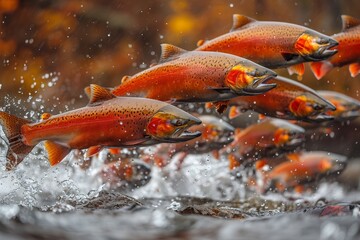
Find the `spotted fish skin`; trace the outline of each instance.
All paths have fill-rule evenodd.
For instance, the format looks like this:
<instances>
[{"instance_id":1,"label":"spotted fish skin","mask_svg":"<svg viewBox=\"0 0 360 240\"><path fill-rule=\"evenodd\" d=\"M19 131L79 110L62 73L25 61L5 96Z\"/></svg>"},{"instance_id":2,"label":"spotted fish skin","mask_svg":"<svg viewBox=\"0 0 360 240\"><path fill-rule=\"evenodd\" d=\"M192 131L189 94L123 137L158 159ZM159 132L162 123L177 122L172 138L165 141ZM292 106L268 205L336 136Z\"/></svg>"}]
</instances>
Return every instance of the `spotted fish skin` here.
<instances>
[{"instance_id":1,"label":"spotted fish skin","mask_svg":"<svg viewBox=\"0 0 360 240\"><path fill-rule=\"evenodd\" d=\"M242 58L228 54L211 52L187 51L168 44L162 44L162 56L158 64L133 76L126 77L122 84L114 88L111 92L117 96L130 96L151 98L163 101L168 101L175 100L181 102L207 102L211 101L229 99L239 94L230 90L230 86L226 82L227 76L232 71L234 66L240 65L252 71L263 72L265 76L277 76L274 72L252 62ZM244 83L244 88L251 86L254 82ZM259 82L265 81L265 78Z\"/></svg>"},{"instance_id":2,"label":"spotted fish skin","mask_svg":"<svg viewBox=\"0 0 360 240\"><path fill-rule=\"evenodd\" d=\"M43 114L40 122L34 123L4 112L0 112L0 123L9 142L9 148L6 156L7 160L6 169L10 170L19 164L30 153L34 146L43 141L51 165L57 165L73 149L83 149L88 148L88 156L95 154L105 147L123 147L146 146L162 142L177 142L190 140L199 136L201 132L186 132L187 128L202 123L199 119L167 103L151 99L131 97L116 97L107 90L99 86L92 84L89 104L85 107L57 115Z\"/></svg>"},{"instance_id":3,"label":"spotted fish skin","mask_svg":"<svg viewBox=\"0 0 360 240\"><path fill-rule=\"evenodd\" d=\"M241 111L252 110L270 117L274 117L283 119L292 120L315 121L328 120L330 119L312 119L321 116L330 110L334 110L334 106L323 98L314 90L296 81L282 77L276 77L268 80L268 83L276 83L277 87L263 94L252 96L240 96L229 100L228 105L233 108L238 108L237 112L240 113ZM322 109L310 111L308 114L297 114L291 107L291 106L296 98L304 98L310 105L313 104L319 107L322 106Z\"/></svg>"},{"instance_id":4,"label":"spotted fish skin","mask_svg":"<svg viewBox=\"0 0 360 240\"><path fill-rule=\"evenodd\" d=\"M44 140L49 140L59 142L68 147L74 149L83 149L88 147L97 145L112 146L127 146L129 142L145 138L146 133L145 129L150 117L156 113L160 109L169 104L165 103L141 98L128 98L117 98L109 100L98 106L85 107L57 115L53 116L48 119L38 123L26 124L22 126L21 131L24 141L28 145L35 145Z\"/></svg>"},{"instance_id":5,"label":"spotted fish skin","mask_svg":"<svg viewBox=\"0 0 360 240\"><path fill-rule=\"evenodd\" d=\"M343 27L341 32L333 35L331 37L336 40L339 44L337 48L338 53L330 58L324 61L319 62L311 63L311 68L315 76L320 79L333 69L335 67L341 67L350 64L349 69L352 77L356 77L360 72L360 20L346 15L342 15L342 23Z\"/></svg>"},{"instance_id":6,"label":"spotted fish skin","mask_svg":"<svg viewBox=\"0 0 360 240\"><path fill-rule=\"evenodd\" d=\"M330 42L331 45L336 45L336 42L329 37L313 30L299 25L281 22L265 21L259 21L236 13L233 17L234 21L232 30L228 33L222 35L211 40L205 41L195 50L202 51L215 51L233 54L248 59L268 68L275 69L288 67L310 61L327 59L328 53L321 56L321 54L317 55L317 59L310 59L313 52L318 46L311 46L310 42L310 38L320 38ZM299 39L303 34L307 34L309 42L307 43ZM303 75L303 66L298 74Z\"/></svg>"}]
</instances>

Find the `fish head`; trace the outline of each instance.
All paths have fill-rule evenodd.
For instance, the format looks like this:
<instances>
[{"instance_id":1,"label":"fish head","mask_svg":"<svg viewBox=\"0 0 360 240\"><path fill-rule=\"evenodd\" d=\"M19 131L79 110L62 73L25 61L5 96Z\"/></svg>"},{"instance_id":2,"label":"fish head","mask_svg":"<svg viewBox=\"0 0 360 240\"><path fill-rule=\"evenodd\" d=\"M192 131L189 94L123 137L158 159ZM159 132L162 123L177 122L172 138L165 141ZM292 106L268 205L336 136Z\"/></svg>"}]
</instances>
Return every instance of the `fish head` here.
<instances>
[{"instance_id":1,"label":"fish head","mask_svg":"<svg viewBox=\"0 0 360 240\"><path fill-rule=\"evenodd\" d=\"M201 124L201 120L182 110L174 106L170 105L166 105L160 109L150 118L146 127L146 131L147 135L160 142L166 142L173 143L191 140L200 136L201 132L197 131L193 132L186 131L192 126Z\"/></svg>"},{"instance_id":2,"label":"fish head","mask_svg":"<svg viewBox=\"0 0 360 240\"><path fill-rule=\"evenodd\" d=\"M290 112L296 117L300 119L306 120L312 122L318 122L332 120L335 118L325 113L328 111L335 111L336 107L331 103L322 98L312 94L303 94L305 95L300 95L295 98L290 102L289 107Z\"/></svg>"},{"instance_id":3,"label":"fish head","mask_svg":"<svg viewBox=\"0 0 360 240\"><path fill-rule=\"evenodd\" d=\"M305 131L303 128L283 120L278 119L274 119L275 121L279 121L280 122L279 127L275 130L274 135L273 137L275 146L283 148L287 150L293 150L295 149L305 142Z\"/></svg>"},{"instance_id":4,"label":"fish head","mask_svg":"<svg viewBox=\"0 0 360 240\"><path fill-rule=\"evenodd\" d=\"M277 76L275 72L271 70L254 63L246 61L242 61L236 65L231 68L227 74L225 81L225 84L234 92L239 95L255 95L264 93L276 87L276 84L273 83L269 84L265 84L266 81Z\"/></svg>"},{"instance_id":5,"label":"fish head","mask_svg":"<svg viewBox=\"0 0 360 240\"><path fill-rule=\"evenodd\" d=\"M235 130L235 128L223 120L213 116L209 116L205 115L206 116L201 116L199 117L203 123L203 125L202 138L208 143L212 143L217 144L221 146L223 146L233 141L233 134Z\"/></svg>"},{"instance_id":6,"label":"fish head","mask_svg":"<svg viewBox=\"0 0 360 240\"><path fill-rule=\"evenodd\" d=\"M330 111L330 110L326 112L327 115L332 116L337 119L344 119L355 118L359 116L360 116L360 102L350 97L340 93L329 91L318 91L319 95L323 97L330 102L336 107L336 111Z\"/></svg>"},{"instance_id":7,"label":"fish head","mask_svg":"<svg viewBox=\"0 0 360 240\"><path fill-rule=\"evenodd\" d=\"M322 159L322 161L320 165L321 172L326 173L327 176L336 175L338 175L346 168L347 164L347 158L344 156L332 153L325 153L327 154L327 158Z\"/></svg>"},{"instance_id":8,"label":"fish head","mask_svg":"<svg viewBox=\"0 0 360 240\"><path fill-rule=\"evenodd\" d=\"M337 53L337 50L332 48L338 45L338 42L331 38L327 36L314 31L310 31L308 30L301 34L298 38L295 43L295 49L299 55L303 57L307 61L321 61L326 59L332 56Z\"/></svg>"}]
</instances>

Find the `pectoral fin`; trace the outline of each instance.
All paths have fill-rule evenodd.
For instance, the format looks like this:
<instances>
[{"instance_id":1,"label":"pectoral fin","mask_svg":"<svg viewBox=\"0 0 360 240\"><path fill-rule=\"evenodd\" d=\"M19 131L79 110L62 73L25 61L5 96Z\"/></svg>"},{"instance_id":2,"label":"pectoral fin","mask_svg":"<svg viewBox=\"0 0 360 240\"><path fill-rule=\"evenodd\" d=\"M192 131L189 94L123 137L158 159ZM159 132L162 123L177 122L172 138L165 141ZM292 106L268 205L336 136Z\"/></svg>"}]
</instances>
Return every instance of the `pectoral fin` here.
<instances>
[{"instance_id":1,"label":"pectoral fin","mask_svg":"<svg viewBox=\"0 0 360 240\"><path fill-rule=\"evenodd\" d=\"M209 87L210 90L213 90L221 94L228 93L232 92L231 91L230 88L226 87L222 87L218 88Z\"/></svg>"},{"instance_id":2,"label":"pectoral fin","mask_svg":"<svg viewBox=\"0 0 360 240\"><path fill-rule=\"evenodd\" d=\"M305 70L305 65L302 63L294 65L293 65L287 68L290 75L296 74L300 76L302 76L304 74Z\"/></svg>"},{"instance_id":3,"label":"pectoral fin","mask_svg":"<svg viewBox=\"0 0 360 240\"><path fill-rule=\"evenodd\" d=\"M85 155L86 158L88 158L98 153L102 150L102 146L98 145L99 146L95 146L89 147Z\"/></svg>"},{"instance_id":4,"label":"pectoral fin","mask_svg":"<svg viewBox=\"0 0 360 240\"><path fill-rule=\"evenodd\" d=\"M229 110L229 119L233 119L237 117L241 114L241 110L240 112L239 107L235 106L231 106Z\"/></svg>"},{"instance_id":5,"label":"pectoral fin","mask_svg":"<svg viewBox=\"0 0 360 240\"><path fill-rule=\"evenodd\" d=\"M71 149L64 146L51 141L45 141L44 144L46 151L47 151L50 165L53 166L59 163L70 153Z\"/></svg>"},{"instance_id":6,"label":"pectoral fin","mask_svg":"<svg viewBox=\"0 0 360 240\"><path fill-rule=\"evenodd\" d=\"M289 53L285 52L282 52L281 54L286 61L289 62L295 61L299 56L298 54Z\"/></svg>"},{"instance_id":7,"label":"pectoral fin","mask_svg":"<svg viewBox=\"0 0 360 240\"><path fill-rule=\"evenodd\" d=\"M360 63L354 63L349 65L349 70L351 74L352 77L356 77L360 72Z\"/></svg>"}]
</instances>

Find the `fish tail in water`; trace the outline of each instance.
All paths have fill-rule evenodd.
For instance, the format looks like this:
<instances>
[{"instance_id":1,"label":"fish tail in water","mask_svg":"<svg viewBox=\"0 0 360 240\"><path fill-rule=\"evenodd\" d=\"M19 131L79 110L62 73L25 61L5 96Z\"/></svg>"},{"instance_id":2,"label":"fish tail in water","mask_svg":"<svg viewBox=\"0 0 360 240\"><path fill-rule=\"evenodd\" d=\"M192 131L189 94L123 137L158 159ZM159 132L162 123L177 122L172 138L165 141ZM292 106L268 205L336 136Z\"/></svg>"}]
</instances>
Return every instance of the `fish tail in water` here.
<instances>
[{"instance_id":1,"label":"fish tail in water","mask_svg":"<svg viewBox=\"0 0 360 240\"><path fill-rule=\"evenodd\" d=\"M7 159L6 170L11 170L24 160L24 158L30 153L34 146L30 146L26 145L23 141L23 137L21 133L21 127L25 124L31 123L30 121L25 119L20 118L10 114L4 112L0 112L0 123L7 138L9 142L9 145L6 157Z\"/></svg>"}]
</instances>

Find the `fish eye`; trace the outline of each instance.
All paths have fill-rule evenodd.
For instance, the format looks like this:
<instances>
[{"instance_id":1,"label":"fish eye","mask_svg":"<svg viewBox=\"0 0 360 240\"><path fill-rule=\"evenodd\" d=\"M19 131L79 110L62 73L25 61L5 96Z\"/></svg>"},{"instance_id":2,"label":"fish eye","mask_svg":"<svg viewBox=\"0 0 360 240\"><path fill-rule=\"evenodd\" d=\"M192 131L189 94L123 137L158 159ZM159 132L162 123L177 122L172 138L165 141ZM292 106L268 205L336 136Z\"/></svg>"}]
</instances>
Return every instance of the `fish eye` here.
<instances>
[{"instance_id":1,"label":"fish eye","mask_svg":"<svg viewBox=\"0 0 360 240\"><path fill-rule=\"evenodd\" d=\"M256 70L254 70L250 72L247 72L247 74L253 77L255 77L257 74Z\"/></svg>"},{"instance_id":2,"label":"fish eye","mask_svg":"<svg viewBox=\"0 0 360 240\"><path fill-rule=\"evenodd\" d=\"M170 121L171 124L175 126L180 126L185 125L187 121L183 119L174 119Z\"/></svg>"},{"instance_id":3,"label":"fish eye","mask_svg":"<svg viewBox=\"0 0 360 240\"><path fill-rule=\"evenodd\" d=\"M323 109L323 107L321 105L315 104L312 106L314 110L319 111Z\"/></svg>"},{"instance_id":4,"label":"fish eye","mask_svg":"<svg viewBox=\"0 0 360 240\"><path fill-rule=\"evenodd\" d=\"M322 38L318 38L317 40L316 38L316 43L321 44L327 44L330 42L326 39Z\"/></svg>"}]
</instances>

